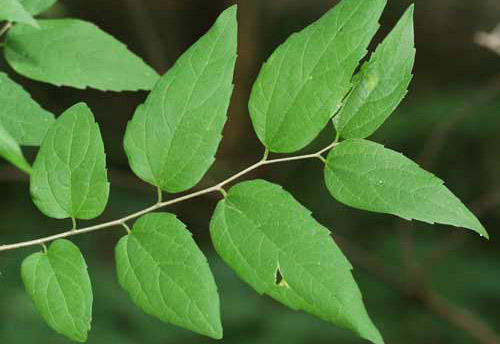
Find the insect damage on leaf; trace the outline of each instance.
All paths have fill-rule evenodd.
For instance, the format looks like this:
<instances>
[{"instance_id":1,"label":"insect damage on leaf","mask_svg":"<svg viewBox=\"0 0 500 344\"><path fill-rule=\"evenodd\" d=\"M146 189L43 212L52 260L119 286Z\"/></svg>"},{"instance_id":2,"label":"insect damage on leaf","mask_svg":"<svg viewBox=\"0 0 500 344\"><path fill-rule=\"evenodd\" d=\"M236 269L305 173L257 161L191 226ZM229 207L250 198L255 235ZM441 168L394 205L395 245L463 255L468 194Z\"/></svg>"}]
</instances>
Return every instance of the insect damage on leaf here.
<instances>
[{"instance_id":1,"label":"insect damage on leaf","mask_svg":"<svg viewBox=\"0 0 500 344\"><path fill-rule=\"evenodd\" d=\"M276 270L276 275L275 282L276 286L282 287L289 288L289 286L288 284L282 275L281 271L280 270L279 265Z\"/></svg>"},{"instance_id":2,"label":"insect damage on leaf","mask_svg":"<svg viewBox=\"0 0 500 344\"><path fill-rule=\"evenodd\" d=\"M210 223L210 234L216 250L226 263L245 281L259 293L267 295L295 310L302 310L334 324L350 329L374 343L383 343L383 339L366 312L359 290L351 272L352 267L330 236L330 232L311 216L309 211L278 185L262 180L253 180L239 183L230 189L226 198L219 202Z\"/></svg>"},{"instance_id":3,"label":"insect damage on leaf","mask_svg":"<svg viewBox=\"0 0 500 344\"><path fill-rule=\"evenodd\" d=\"M184 224L170 213L150 213L159 208L219 190L223 195L210 221L210 236L217 252L236 274L260 294L265 294L294 310L301 310L333 324L348 329L374 344L383 344L383 338L369 316L350 264L327 228L320 224L302 204L280 186L260 179L236 184L226 193L221 187L265 164L320 157L325 164L324 176L328 190L339 201L355 208L397 215L403 218L466 227L488 237L488 233L476 217L444 186L444 182L401 154L364 139L376 131L405 97L411 79L414 60L413 6L409 7L389 34L359 69L387 0L343 0L314 23L290 37L264 63L253 86L248 106L253 128L266 149L265 159L213 186L161 203L161 192L182 192L198 184L215 160L233 90L233 77L237 53L237 25L236 6L231 6L219 15L213 26L185 52L162 78L123 44L90 22L74 19L46 19L35 21L31 16L47 10L57 0L0 0L0 19L19 23L4 26L6 61L18 74L55 85L118 91L152 89L144 104L138 107L125 132L124 145L131 169L139 178L157 187L159 203L117 220L76 230L76 219L93 219L104 211L109 195L104 146L99 128L90 109L82 102L67 110L56 120L5 74L0 72L0 156L30 174L30 191L35 205L50 218L72 218L73 230L38 240L0 246L0 251L21 247L122 224L128 232L117 243L115 253L118 282L136 306L162 321L219 340L223 336L218 289L208 261ZM90 327L93 297L86 264L78 248L66 239L55 240L45 251L32 254L22 262L21 273L26 289L42 317L56 331L75 341L85 341ZM311 143L332 119L337 132L335 144L315 153L268 160L268 152L292 153ZM32 168L24 157L20 145L41 146ZM131 230L125 222L137 219ZM320 155L330 149L327 159Z\"/></svg>"}]
</instances>

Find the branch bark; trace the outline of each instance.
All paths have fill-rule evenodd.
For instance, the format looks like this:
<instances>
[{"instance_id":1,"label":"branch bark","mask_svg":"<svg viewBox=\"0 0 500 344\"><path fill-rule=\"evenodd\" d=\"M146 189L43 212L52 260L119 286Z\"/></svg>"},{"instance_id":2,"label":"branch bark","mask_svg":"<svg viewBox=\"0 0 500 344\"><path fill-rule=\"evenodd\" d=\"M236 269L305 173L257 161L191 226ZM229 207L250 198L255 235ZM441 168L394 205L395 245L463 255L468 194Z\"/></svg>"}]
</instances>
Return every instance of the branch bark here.
<instances>
[{"instance_id":1,"label":"branch bark","mask_svg":"<svg viewBox=\"0 0 500 344\"><path fill-rule=\"evenodd\" d=\"M482 344L496 344L500 343L500 338L497 334L493 332L487 324L466 309L455 306L435 292L430 289L424 289L419 293L420 298L429 309L451 324L467 333L479 343Z\"/></svg>"}]
</instances>

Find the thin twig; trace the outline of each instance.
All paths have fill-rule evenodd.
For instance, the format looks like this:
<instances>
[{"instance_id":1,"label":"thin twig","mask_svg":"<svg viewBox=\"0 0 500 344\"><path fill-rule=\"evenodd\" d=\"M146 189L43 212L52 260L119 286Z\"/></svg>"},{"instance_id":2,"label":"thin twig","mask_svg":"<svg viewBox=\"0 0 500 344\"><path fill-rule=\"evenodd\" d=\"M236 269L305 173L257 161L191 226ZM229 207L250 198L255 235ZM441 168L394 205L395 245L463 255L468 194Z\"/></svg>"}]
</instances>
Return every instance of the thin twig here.
<instances>
[{"instance_id":1,"label":"thin twig","mask_svg":"<svg viewBox=\"0 0 500 344\"><path fill-rule=\"evenodd\" d=\"M362 267L372 274L386 285L402 293L406 294L408 293L408 289L400 275L389 269L385 266L384 262L371 252L351 242L338 233L332 233L332 237L341 249L344 254L352 260L353 265Z\"/></svg>"},{"instance_id":2,"label":"thin twig","mask_svg":"<svg viewBox=\"0 0 500 344\"><path fill-rule=\"evenodd\" d=\"M500 55L500 24L491 32L487 32L481 31L477 32L474 36L474 40L477 44L490 50L495 53Z\"/></svg>"},{"instance_id":3,"label":"thin twig","mask_svg":"<svg viewBox=\"0 0 500 344\"><path fill-rule=\"evenodd\" d=\"M456 306L452 304L430 289L421 289L423 290L417 294L420 298L429 309L451 324L467 333L479 343L482 344L500 344L500 337L490 329L488 325L467 310Z\"/></svg>"},{"instance_id":4,"label":"thin twig","mask_svg":"<svg viewBox=\"0 0 500 344\"><path fill-rule=\"evenodd\" d=\"M54 240L82 234L116 226L123 226L125 222L132 220L146 214L167 206L178 203L200 196L217 191L221 192L224 186L232 182L250 172L262 166L267 165L286 162L316 158L320 157L321 154L333 148L336 144L332 144L315 153L276 159L267 160L266 157L254 164L239 172L219 183L210 187L163 202L157 203L147 208L119 219L100 224L79 229L75 229L50 236L33 240L0 246L0 252L26 247L43 244Z\"/></svg>"},{"instance_id":5,"label":"thin twig","mask_svg":"<svg viewBox=\"0 0 500 344\"><path fill-rule=\"evenodd\" d=\"M365 268L369 272L392 289L405 295L414 298L420 302L428 309L456 328L461 329L481 344L500 344L500 338L489 327L485 322L466 309L454 305L432 290L426 283L422 275L422 270L415 271L417 277L410 281L406 281L397 274L387 268L373 253L350 242L338 234L332 234L335 240L345 254L350 257L355 265Z\"/></svg>"},{"instance_id":6,"label":"thin twig","mask_svg":"<svg viewBox=\"0 0 500 344\"><path fill-rule=\"evenodd\" d=\"M500 344L500 338L481 320L467 310L452 305L425 284L425 277L423 273L428 271L426 263L444 255L445 252L464 240L462 235L457 232L452 233L451 239L444 245L440 245L433 253L424 259L424 264L418 264L416 256L413 233L414 222L400 221L401 249L411 288L414 290L413 294L425 304L429 310L438 315L452 325L463 330L479 343L484 344ZM483 104L495 98L500 92L500 78L496 75L486 86L476 93L472 100L464 104L448 121L444 121L434 129L421 152L417 160L424 168L430 168L433 164L446 143L449 136L457 126L464 122L467 118L473 114L478 105Z\"/></svg>"},{"instance_id":7,"label":"thin twig","mask_svg":"<svg viewBox=\"0 0 500 344\"><path fill-rule=\"evenodd\" d=\"M430 270L436 267L441 259L442 259L451 251L457 248L465 242L467 235L461 231L455 231L450 234L448 239L445 242L429 252L422 260L422 268L426 270ZM472 203L471 209L479 219L485 213L491 209L493 209L500 204L500 188L498 188L480 197L480 199Z\"/></svg>"},{"instance_id":8,"label":"thin twig","mask_svg":"<svg viewBox=\"0 0 500 344\"><path fill-rule=\"evenodd\" d=\"M4 35L11 27L12 26L12 22L8 22L6 23L5 23L3 27L0 30L0 37Z\"/></svg>"}]
</instances>

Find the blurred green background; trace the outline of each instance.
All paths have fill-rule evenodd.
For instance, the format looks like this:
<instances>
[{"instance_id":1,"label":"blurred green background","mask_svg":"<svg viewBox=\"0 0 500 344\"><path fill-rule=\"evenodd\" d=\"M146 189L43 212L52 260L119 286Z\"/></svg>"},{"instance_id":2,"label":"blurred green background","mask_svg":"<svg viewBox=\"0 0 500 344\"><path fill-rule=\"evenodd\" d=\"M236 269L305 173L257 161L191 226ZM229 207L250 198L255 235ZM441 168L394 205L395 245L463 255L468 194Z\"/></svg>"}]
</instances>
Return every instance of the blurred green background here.
<instances>
[{"instance_id":1,"label":"blurred green background","mask_svg":"<svg viewBox=\"0 0 500 344\"><path fill-rule=\"evenodd\" d=\"M470 232L446 226L404 222L394 217L355 210L338 203L327 193L322 177L322 165L314 160L266 167L251 174L251 178L263 178L280 183L313 212L318 220L333 231L336 240L355 267L354 273L362 291L369 313L388 343L500 343L500 244L498 227L500 218L500 56L476 44L473 38L476 31L493 29L500 20L500 0L417 0L415 13L417 58L414 81L404 102L372 139L404 153L445 180L447 185L479 216L492 238L489 242ZM252 129L246 106L253 81L262 63L282 41L320 16L338 1L332 0L251 0L232 1L214 0L62 0L44 15L48 17L75 17L91 21L122 41L163 74L181 53L206 31L220 12L233 3L239 4L239 54L231 109L216 162L198 188L222 179L259 159L263 150ZM208 222L219 195L208 195L169 208L186 223L208 258L219 286L225 336L221 343L363 343L356 336L305 314L292 311L256 293L236 277L215 254L208 236ZM94 112L104 138L112 187L108 208L98 222L117 218L145 207L155 201L155 190L138 179L130 172L122 146L124 130L136 107L144 100L146 93L112 93L56 87L31 81L14 74L1 58L0 67L26 88L43 107L58 115L78 101L86 101ZM114 266L114 245L125 232L120 227L73 238L86 257L94 289L93 327L89 337L89 344L120 343L208 343L214 341L162 323L138 310L118 286ZM0 344L68 343L43 323L23 289L19 269L22 258L41 248L35 247L0 254ZM31 204L26 177L0 161L0 243L16 242L57 233L70 228L70 223L46 218ZM411 1L389 0L375 44L388 32ZM333 129L329 128L306 150L322 147L334 137ZM33 160L35 149L25 149L27 156Z\"/></svg>"}]
</instances>

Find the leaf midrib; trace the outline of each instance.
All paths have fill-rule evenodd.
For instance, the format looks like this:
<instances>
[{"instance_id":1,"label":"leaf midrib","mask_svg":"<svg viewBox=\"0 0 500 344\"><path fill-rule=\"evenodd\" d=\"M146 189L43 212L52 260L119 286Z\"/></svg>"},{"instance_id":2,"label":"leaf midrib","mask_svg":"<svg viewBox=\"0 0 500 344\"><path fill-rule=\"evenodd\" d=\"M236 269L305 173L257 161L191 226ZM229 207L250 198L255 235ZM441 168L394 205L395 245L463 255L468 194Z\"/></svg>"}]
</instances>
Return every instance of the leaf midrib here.
<instances>
[{"instance_id":1,"label":"leaf midrib","mask_svg":"<svg viewBox=\"0 0 500 344\"><path fill-rule=\"evenodd\" d=\"M307 75L306 79L299 88L295 95L293 100L288 108L283 115L274 134L270 137L266 134L266 140L269 145L271 144L278 133L280 128L288 115L290 110L295 103L297 98L305 87L310 81L308 78L315 72L318 65L323 58L325 54L328 50L333 41L337 38L338 34L350 21L355 14L356 14L363 3L363 1L359 1L356 7L341 26L337 28L335 33L325 46L325 49L321 53L310 72ZM267 107L266 113L267 113L264 129L264 133L268 133L267 129L269 126L269 111L270 107L274 100L276 92L276 88L279 78L280 80L281 71L285 58L284 56L278 70L276 81L271 92L271 97ZM292 45L291 41L286 50L283 54L286 55L286 54ZM316 21L317 25L316 30L309 35L313 35L320 26L318 21ZM336 21L338 21L338 16L339 15L335 16ZM306 41L305 46L309 43ZM308 36L309 41L311 36Z\"/></svg>"},{"instance_id":2,"label":"leaf midrib","mask_svg":"<svg viewBox=\"0 0 500 344\"><path fill-rule=\"evenodd\" d=\"M317 278L317 276L311 273L300 264L299 264L295 258L289 255L287 251L283 250L271 237L269 237L265 231L261 230L262 225L256 223L253 219L248 216L234 204L233 205L227 204L228 208L232 208L244 217L248 219L254 226L256 230L263 234L275 248L277 252L279 257L282 252L289 260L293 261L295 266L300 268L302 272L310 276L321 285L329 293L331 297L337 301L339 307L339 311L335 318L339 318L338 317L343 306L336 294L329 292L330 287L326 285L323 281ZM305 298L294 290L294 293L309 304L312 308L317 310L321 310L322 308L317 306L316 304ZM232 203L229 199L226 199L227 203L231 203ZM276 264L280 264L279 260ZM291 285L289 289L292 289Z\"/></svg>"},{"instance_id":3,"label":"leaf midrib","mask_svg":"<svg viewBox=\"0 0 500 344\"><path fill-rule=\"evenodd\" d=\"M201 310L199 306L197 301L192 299L182 286L173 278L164 272L160 264L155 258L146 248L137 237L133 237L133 234L130 234L135 240L138 245L154 263L160 273L165 276L177 286L190 301L194 304L196 309L205 321L206 325L210 328L213 334L219 333L218 332L209 321L206 314ZM166 305L163 294L159 285L158 286L159 290L159 294L161 295L163 303ZM180 319L185 319L185 317L179 315L176 311L169 307L173 312L177 314ZM190 316L186 319L188 319L195 328L196 326Z\"/></svg>"}]
</instances>

